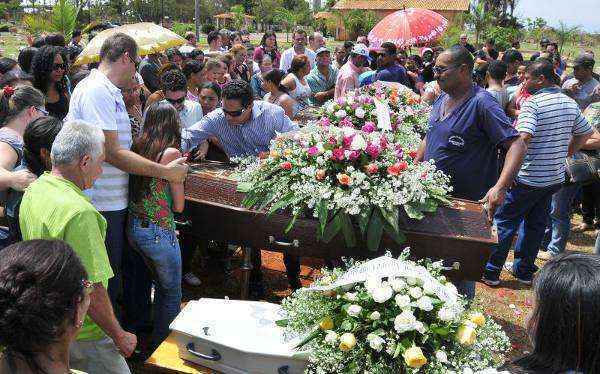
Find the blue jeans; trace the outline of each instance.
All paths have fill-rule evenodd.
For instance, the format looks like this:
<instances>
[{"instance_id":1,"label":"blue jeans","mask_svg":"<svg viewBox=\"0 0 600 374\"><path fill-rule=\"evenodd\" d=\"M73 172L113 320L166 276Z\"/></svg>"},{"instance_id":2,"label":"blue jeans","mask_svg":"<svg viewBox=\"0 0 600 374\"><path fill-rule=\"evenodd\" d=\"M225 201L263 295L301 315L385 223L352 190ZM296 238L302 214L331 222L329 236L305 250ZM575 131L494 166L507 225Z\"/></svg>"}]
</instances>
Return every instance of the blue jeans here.
<instances>
[{"instance_id":1,"label":"blue jeans","mask_svg":"<svg viewBox=\"0 0 600 374\"><path fill-rule=\"evenodd\" d=\"M151 222L131 216L128 227L128 235L131 243L142 255L146 261L155 284L154 317L153 345L157 346L169 335L169 325L173 321L180 311L180 306L182 297L181 278L182 267L180 247L174 230L163 228Z\"/></svg>"},{"instance_id":2,"label":"blue jeans","mask_svg":"<svg viewBox=\"0 0 600 374\"><path fill-rule=\"evenodd\" d=\"M542 246L555 255L562 254L565 250L570 231L571 209L572 203L581 186L578 184L564 186L552 196L551 210L549 218L549 222L547 227Z\"/></svg>"},{"instance_id":3,"label":"blue jeans","mask_svg":"<svg viewBox=\"0 0 600 374\"><path fill-rule=\"evenodd\" d=\"M485 271L485 279L497 280L504 265L515 234L519 231L519 236L515 248L515 260L513 266L513 273L521 280L531 280L537 268L534 262L543 238L552 196L558 190L559 186L552 186L539 188L518 184L507 192L505 202L496 213L494 219L498 233L498 244L494 247Z\"/></svg>"}]
</instances>

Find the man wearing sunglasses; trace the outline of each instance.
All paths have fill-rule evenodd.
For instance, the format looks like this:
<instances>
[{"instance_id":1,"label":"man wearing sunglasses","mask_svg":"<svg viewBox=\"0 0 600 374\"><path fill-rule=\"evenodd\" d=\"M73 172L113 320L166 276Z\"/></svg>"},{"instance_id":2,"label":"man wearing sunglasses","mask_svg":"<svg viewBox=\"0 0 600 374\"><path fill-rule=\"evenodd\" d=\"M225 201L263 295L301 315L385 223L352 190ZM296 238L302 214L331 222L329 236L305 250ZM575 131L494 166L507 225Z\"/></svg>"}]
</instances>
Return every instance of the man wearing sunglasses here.
<instances>
[{"instance_id":1,"label":"man wearing sunglasses","mask_svg":"<svg viewBox=\"0 0 600 374\"><path fill-rule=\"evenodd\" d=\"M489 220L493 217L494 212L502 203L508 187L512 184L521 164L527 148L523 140L512 126L504 111L490 94L484 89L473 84L472 75L474 64L473 55L463 46L455 46L440 54L433 69L437 82L443 92L433 105L429 121L429 130L419 149L417 160L434 160L437 168L450 176L453 189L453 196L474 201L483 200L487 205ZM458 283L459 292L472 299L475 293L475 283L470 281ZM498 148L506 149L507 153L502 173L498 173L499 167Z\"/></svg>"},{"instance_id":2,"label":"man wearing sunglasses","mask_svg":"<svg viewBox=\"0 0 600 374\"><path fill-rule=\"evenodd\" d=\"M378 71L375 75L366 79L363 83L363 85L369 84L376 81L395 82L400 83L410 88L410 83L405 68L398 63L397 54L398 53L396 45L391 42L384 42L381 46L377 60Z\"/></svg>"},{"instance_id":3,"label":"man wearing sunglasses","mask_svg":"<svg viewBox=\"0 0 600 374\"><path fill-rule=\"evenodd\" d=\"M161 78L161 85L165 100L175 107L178 112L183 127L188 128L202 119L203 115L202 108L199 103L187 99L187 80L184 74L178 70L170 70L163 74Z\"/></svg>"},{"instance_id":4,"label":"man wearing sunglasses","mask_svg":"<svg viewBox=\"0 0 600 374\"><path fill-rule=\"evenodd\" d=\"M208 114L200 121L184 131L182 137L182 146L184 152L194 148L201 143L212 137L216 137L229 158L236 157L257 156L264 152L268 152L271 141L281 134L297 131L299 127L287 117L281 107L264 101L254 101L251 89L248 83L242 80L234 80L225 85L222 92L222 108L215 110ZM253 270L251 276L250 293L253 298L258 298L263 294L262 279L260 268L260 251L256 249L253 253ZM300 284L298 279L299 269L299 261L297 257L284 255L290 285L294 288L298 288ZM203 151L198 157L205 157L207 151Z\"/></svg>"}]
</instances>

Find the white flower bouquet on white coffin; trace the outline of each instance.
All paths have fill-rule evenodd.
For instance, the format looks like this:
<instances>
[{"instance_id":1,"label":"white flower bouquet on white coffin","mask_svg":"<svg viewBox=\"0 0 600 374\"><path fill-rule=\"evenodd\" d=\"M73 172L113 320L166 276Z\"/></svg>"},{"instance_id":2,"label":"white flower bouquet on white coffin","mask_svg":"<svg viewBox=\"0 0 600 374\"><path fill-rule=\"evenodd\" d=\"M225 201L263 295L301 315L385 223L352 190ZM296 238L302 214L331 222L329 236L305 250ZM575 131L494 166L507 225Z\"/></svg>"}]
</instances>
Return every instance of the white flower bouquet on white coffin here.
<instances>
[{"instance_id":1,"label":"white flower bouquet on white coffin","mask_svg":"<svg viewBox=\"0 0 600 374\"><path fill-rule=\"evenodd\" d=\"M510 347L510 342L500 326L480 312L466 308L466 304L453 285L440 274L441 264L428 261L415 262L408 260L408 250L397 259L388 255L365 262L352 264L347 271L337 268L332 271L323 270L323 276L309 288L300 289L281 303L287 318L278 322L290 336L307 336L297 347L308 354L307 373L375 373L379 374L416 373L496 373L495 368L504 363L504 354Z\"/></svg>"}]
</instances>

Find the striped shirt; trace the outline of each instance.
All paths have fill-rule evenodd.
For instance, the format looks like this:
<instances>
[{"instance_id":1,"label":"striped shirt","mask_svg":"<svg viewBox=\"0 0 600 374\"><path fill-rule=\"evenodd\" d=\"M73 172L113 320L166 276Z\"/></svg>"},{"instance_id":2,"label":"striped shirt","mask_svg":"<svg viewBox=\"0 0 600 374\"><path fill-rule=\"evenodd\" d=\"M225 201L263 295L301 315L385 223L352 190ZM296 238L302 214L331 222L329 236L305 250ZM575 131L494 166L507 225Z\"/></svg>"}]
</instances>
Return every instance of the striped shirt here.
<instances>
[{"instance_id":1,"label":"striped shirt","mask_svg":"<svg viewBox=\"0 0 600 374\"><path fill-rule=\"evenodd\" d=\"M240 125L229 124L222 109L218 108L205 116L197 123L182 132L183 143L182 147L184 151L191 150L210 137L216 137L229 157L257 156L261 152L269 151L270 142L280 133L298 130L298 126L286 116L283 109L276 105L262 101L254 101L251 116L248 122Z\"/></svg>"},{"instance_id":2,"label":"striped shirt","mask_svg":"<svg viewBox=\"0 0 600 374\"><path fill-rule=\"evenodd\" d=\"M586 135L592 132L592 128L581 112L576 102L567 96L561 93L558 87L544 89L532 96L524 103L517 122L517 130L532 135L527 152L517 178L520 183L535 187L545 187L563 183L565 179L565 161L572 136Z\"/></svg>"},{"instance_id":3,"label":"striped shirt","mask_svg":"<svg viewBox=\"0 0 600 374\"><path fill-rule=\"evenodd\" d=\"M107 131L117 131L120 148L130 149L132 141L131 125L121 92L100 70L95 69L90 72L89 76L83 79L76 87L71 98L69 112L65 121L74 120L83 121ZM85 192L98 211L116 211L126 209L128 204L128 173L104 162L102 175L97 179L93 187Z\"/></svg>"}]
</instances>

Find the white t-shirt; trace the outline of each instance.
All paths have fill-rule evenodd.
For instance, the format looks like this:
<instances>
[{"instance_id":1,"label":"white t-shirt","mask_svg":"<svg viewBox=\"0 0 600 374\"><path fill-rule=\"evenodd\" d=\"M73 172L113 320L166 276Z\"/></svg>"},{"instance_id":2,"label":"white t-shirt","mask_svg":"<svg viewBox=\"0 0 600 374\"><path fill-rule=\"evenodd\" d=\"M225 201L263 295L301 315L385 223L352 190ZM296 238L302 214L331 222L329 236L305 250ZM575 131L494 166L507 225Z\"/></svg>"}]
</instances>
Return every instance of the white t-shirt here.
<instances>
[{"instance_id":1,"label":"white t-shirt","mask_svg":"<svg viewBox=\"0 0 600 374\"><path fill-rule=\"evenodd\" d=\"M291 66L291 63L294 57L297 55L293 47L291 47L283 52L281 56L280 62L280 66L279 68L285 72L289 72L288 71ZM307 56L310 62L311 70L314 65L316 56L315 52L309 49L310 48L305 48L304 54Z\"/></svg>"},{"instance_id":2,"label":"white t-shirt","mask_svg":"<svg viewBox=\"0 0 600 374\"><path fill-rule=\"evenodd\" d=\"M183 127L188 128L194 124L202 119L203 115L202 109L201 105L197 102L185 99L184 104L184 108L179 113L180 120Z\"/></svg>"},{"instance_id":3,"label":"white t-shirt","mask_svg":"<svg viewBox=\"0 0 600 374\"><path fill-rule=\"evenodd\" d=\"M131 124L120 89L113 84L104 74L97 69L93 69L88 76L81 81L75 88L70 100L69 111L65 121L76 120L83 121L107 131L117 131L120 148L130 149L132 143ZM129 177L127 173L105 162L103 166L103 171L91 189L85 191L90 198L93 205L100 211L116 211L126 209L128 204L128 181Z\"/></svg>"}]
</instances>

